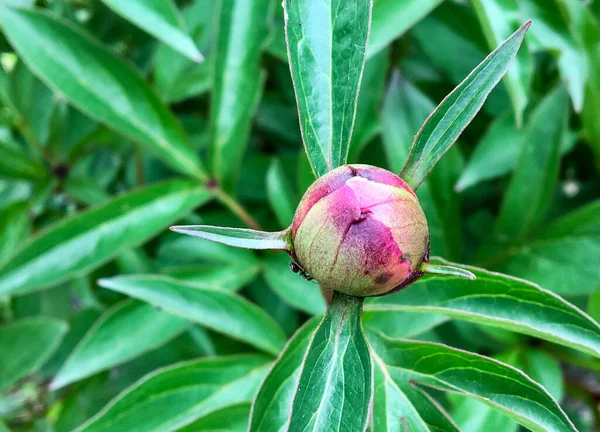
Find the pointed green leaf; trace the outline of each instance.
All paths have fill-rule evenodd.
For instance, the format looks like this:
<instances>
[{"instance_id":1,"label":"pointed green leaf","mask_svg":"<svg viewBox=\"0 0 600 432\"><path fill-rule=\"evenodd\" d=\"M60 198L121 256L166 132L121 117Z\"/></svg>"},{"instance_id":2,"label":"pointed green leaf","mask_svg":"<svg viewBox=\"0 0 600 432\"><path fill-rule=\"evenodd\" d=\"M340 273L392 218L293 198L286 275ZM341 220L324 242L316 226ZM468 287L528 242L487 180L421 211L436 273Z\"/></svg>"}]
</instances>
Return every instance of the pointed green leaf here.
<instances>
[{"instance_id":1,"label":"pointed green leaf","mask_svg":"<svg viewBox=\"0 0 600 432\"><path fill-rule=\"evenodd\" d=\"M474 69L469 76L450 93L428 118L415 138L409 157L401 173L402 177L413 189L417 189L437 162L449 149L482 107L487 97L509 68L520 47L526 32L532 22L527 22Z\"/></svg>"},{"instance_id":2,"label":"pointed green leaf","mask_svg":"<svg viewBox=\"0 0 600 432\"><path fill-rule=\"evenodd\" d=\"M450 277L436 276L426 277L412 285L410 288L388 296L368 300L365 306L365 316L371 327L377 328L377 314L396 313L414 312L427 313L440 313L455 318L518 332L560 344L600 357L600 325L584 313L558 296L532 283L512 277L472 267L461 266L474 274L477 279L473 281Z\"/></svg>"},{"instance_id":3,"label":"pointed green leaf","mask_svg":"<svg viewBox=\"0 0 600 432\"><path fill-rule=\"evenodd\" d=\"M428 262L424 262L419 266L419 270L427 274L436 275L449 276L461 278L465 279L476 280L475 276L472 272L458 267L443 265L436 264L432 264Z\"/></svg>"},{"instance_id":4,"label":"pointed green leaf","mask_svg":"<svg viewBox=\"0 0 600 432\"><path fill-rule=\"evenodd\" d=\"M547 96L533 114L520 154L513 178L506 192L501 211L497 221L495 237L500 243L505 243L520 239L531 232L544 218L551 202L558 176L560 157L560 149L567 128L568 114L568 97L563 88L559 88Z\"/></svg>"},{"instance_id":5,"label":"pointed green leaf","mask_svg":"<svg viewBox=\"0 0 600 432\"><path fill-rule=\"evenodd\" d=\"M129 432L172 431L197 421L200 422L207 417L227 407L250 401L268 370L269 364L267 358L256 355L246 355L230 357L220 357L176 364L153 372L146 376L114 398L104 409L86 423L75 430L77 432L106 432L118 430L125 430Z\"/></svg>"},{"instance_id":6,"label":"pointed green leaf","mask_svg":"<svg viewBox=\"0 0 600 432\"><path fill-rule=\"evenodd\" d=\"M221 0L215 60L210 125L210 147L211 171L216 180L229 190L233 188L239 171L249 135L251 122L262 93L264 77L260 67L262 49L268 35L268 23L271 16L273 2L269 0Z\"/></svg>"},{"instance_id":7,"label":"pointed green leaf","mask_svg":"<svg viewBox=\"0 0 600 432\"><path fill-rule=\"evenodd\" d=\"M0 326L0 347L2 347L2 355L0 355L0 390L3 390L18 380L38 370L46 362L59 346L61 341L67 330L67 326L64 322L48 318L34 318L13 323L8 325Z\"/></svg>"},{"instance_id":8,"label":"pointed green leaf","mask_svg":"<svg viewBox=\"0 0 600 432\"><path fill-rule=\"evenodd\" d=\"M455 228L461 223L460 212L460 201L452 186L460 174L462 162L458 149L452 147L444 159L440 160L430 177L425 180L417 192L420 202L428 219L430 227L432 254L459 260L462 246L460 231ZM398 173L408 158L410 147L421 125L435 108L433 102L412 83L403 77L396 69L393 74L387 90L381 115L383 144L390 170Z\"/></svg>"},{"instance_id":9,"label":"pointed green leaf","mask_svg":"<svg viewBox=\"0 0 600 432\"><path fill-rule=\"evenodd\" d=\"M351 143L348 155L348 163L358 163L361 152L369 143L381 130L380 113L387 77L389 62L389 51L382 51L366 61L362 78L356 113L355 121Z\"/></svg>"},{"instance_id":10,"label":"pointed green leaf","mask_svg":"<svg viewBox=\"0 0 600 432\"><path fill-rule=\"evenodd\" d=\"M364 65L371 18L372 0L349 0L344 2L329 0L318 2L307 0L284 0L286 37L291 71L299 112L302 135L306 152L315 176L320 177L329 171L346 163L354 122L359 89Z\"/></svg>"},{"instance_id":11,"label":"pointed green leaf","mask_svg":"<svg viewBox=\"0 0 600 432\"><path fill-rule=\"evenodd\" d=\"M499 256L489 260L490 265L499 270L516 276L525 278L541 285L556 293L564 295L583 295L592 293L600 284L600 269L598 265L600 253L600 199L589 204L557 220L545 228L534 238L529 240L523 244L510 248Z\"/></svg>"},{"instance_id":12,"label":"pointed green leaf","mask_svg":"<svg viewBox=\"0 0 600 432\"><path fill-rule=\"evenodd\" d=\"M271 354L277 354L285 344L286 337L277 323L262 310L239 296L220 290L204 288L188 284L166 277L157 276L134 275L99 280L100 286L128 295L200 324L231 337L248 343Z\"/></svg>"},{"instance_id":13,"label":"pointed green leaf","mask_svg":"<svg viewBox=\"0 0 600 432\"><path fill-rule=\"evenodd\" d=\"M51 389L58 389L75 382L133 359L148 351L158 348L192 325L187 320L159 310L152 306L142 303L126 300L115 305L104 313L92 326L71 353L51 383Z\"/></svg>"},{"instance_id":14,"label":"pointed green leaf","mask_svg":"<svg viewBox=\"0 0 600 432\"><path fill-rule=\"evenodd\" d=\"M485 404L474 399L462 397L456 406L452 414L461 432L478 432L483 431L506 432L517 432L519 429L519 425L509 418ZM457 395L456 399L460 398Z\"/></svg>"},{"instance_id":15,"label":"pointed green leaf","mask_svg":"<svg viewBox=\"0 0 600 432\"><path fill-rule=\"evenodd\" d=\"M105 4L115 12L166 44L193 60L199 62L203 60L203 56L198 50L194 42L188 34L182 17L179 12L175 3L171 0L152 1L142 0L129 0L124 2L119 0L102 0Z\"/></svg>"},{"instance_id":16,"label":"pointed green leaf","mask_svg":"<svg viewBox=\"0 0 600 432\"><path fill-rule=\"evenodd\" d=\"M517 369L492 359L439 344L422 342L416 342L389 338L376 331L368 331L369 343L387 367L388 372L394 381L405 382L411 380L421 385L468 396L481 401L500 411L532 431L549 432L577 431L573 425L557 403L545 389Z\"/></svg>"},{"instance_id":17,"label":"pointed green leaf","mask_svg":"<svg viewBox=\"0 0 600 432\"><path fill-rule=\"evenodd\" d=\"M265 250L263 249L290 250L289 230L285 230L280 232L266 232L248 229L199 225L192 225L188 226L176 226L170 227L171 231L196 237L240 248Z\"/></svg>"},{"instance_id":18,"label":"pointed green leaf","mask_svg":"<svg viewBox=\"0 0 600 432\"><path fill-rule=\"evenodd\" d=\"M287 179L281 162L277 159L273 159L267 172L266 182L267 196L272 209L278 219L280 226L287 227L291 224L295 211L298 200L294 195L294 193Z\"/></svg>"},{"instance_id":19,"label":"pointed green leaf","mask_svg":"<svg viewBox=\"0 0 600 432\"><path fill-rule=\"evenodd\" d=\"M444 0L405 0L401 1L391 0L375 0L373 8L373 13L369 45L367 54L369 58L375 55L383 49L393 41L401 36L419 21L428 14Z\"/></svg>"},{"instance_id":20,"label":"pointed green leaf","mask_svg":"<svg viewBox=\"0 0 600 432\"><path fill-rule=\"evenodd\" d=\"M31 228L31 222L29 216L29 212L27 203L19 202L0 210L0 266L10 258L21 246L26 241L30 234Z\"/></svg>"},{"instance_id":21,"label":"pointed green leaf","mask_svg":"<svg viewBox=\"0 0 600 432\"><path fill-rule=\"evenodd\" d=\"M587 55L584 45L574 36L572 27L562 10L564 2L540 0L518 0L522 16L534 21L528 41L533 51L546 50L557 58L557 64L562 80L566 86L576 111L580 112L583 107L586 83L589 78L589 67Z\"/></svg>"},{"instance_id":22,"label":"pointed green leaf","mask_svg":"<svg viewBox=\"0 0 600 432\"><path fill-rule=\"evenodd\" d=\"M181 181L169 181L124 194L107 203L76 215L49 227L28 243L0 268L0 294L21 294L50 287L74 277L89 272L111 259L123 250L143 243L211 197L207 190L193 183Z\"/></svg>"},{"instance_id":23,"label":"pointed green leaf","mask_svg":"<svg viewBox=\"0 0 600 432\"><path fill-rule=\"evenodd\" d=\"M368 421L373 394L373 368L369 348L362 329L361 318L363 299L334 292L332 302L323 319L315 331L304 359L302 369L292 405L289 424L287 430L292 431L318 430L339 431L358 431L365 430Z\"/></svg>"},{"instance_id":24,"label":"pointed green leaf","mask_svg":"<svg viewBox=\"0 0 600 432\"><path fill-rule=\"evenodd\" d=\"M199 160L180 124L134 69L71 23L62 20L49 13L36 10L17 9L1 6L0 17L4 33L23 60L36 75L80 110L128 137L145 145L173 168L185 174L202 179L206 177Z\"/></svg>"},{"instance_id":25,"label":"pointed green leaf","mask_svg":"<svg viewBox=\"0 0 600 432\"><path fill-rule=\"evenodd\" d=\"M506 0L502 1L488 0L474 0L473 5L489 45L491 49L496 46L511 35L520 24L519 4L517 0ZM517 55L513 64L506 74L504 81L511 99L517 125L521 125L524 111L528 103L531 83L533 75L533 63L531 55L527 49L521 49Z\"/></svg>"},{"instance_id":26,"label":"pointed green leaf","mask_svg":"<svg viewBox=\"0 0 600 432\"><path fill-rule=\"evenodd\" d=\"M316 317L306 323L302 328L298 330L283 350L262 384L253 402L250 421L249 432L276 431L285 430L289 422L290 411L299 380L304 358L313 334L319 322Z\"/></svg>"}]
</instances>

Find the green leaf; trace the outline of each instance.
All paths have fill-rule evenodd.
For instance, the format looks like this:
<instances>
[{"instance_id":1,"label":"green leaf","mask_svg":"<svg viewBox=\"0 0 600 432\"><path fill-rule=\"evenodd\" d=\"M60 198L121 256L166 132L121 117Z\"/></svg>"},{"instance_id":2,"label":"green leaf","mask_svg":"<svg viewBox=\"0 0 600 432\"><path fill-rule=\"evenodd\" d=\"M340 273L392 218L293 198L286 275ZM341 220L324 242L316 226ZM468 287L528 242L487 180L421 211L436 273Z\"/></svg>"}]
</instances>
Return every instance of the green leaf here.
<instances>
[{"instance_id":1,"label":"green leaf","mask_svg":"<svg viewBox=\"0 0 600 432\"><path fill-rule=\"evenodd\" d=\"M162 270L161 274L200 288L218 289L230 292L234 292L239 290L253 281L257 277L261 270L259 262L248 263L240 262L229 265L195 265L168 267Z\"/></svg>"},{"instance_id":2,"label":"green leaf","mask_svg":"<svg viewBox=\"0 0 600 432\"><path fill-rule=\"evenodd\" d=\"M419 21L428 14L444 0L404 0L400 2L393 0L375 0L373 8L371 30L367 55L371 57L375 55L382 50L394 40L401 36Z\"/></svg>"},{"instance_id":3,"label":"green leaf","mask_svg":"<svg viewBox=\"0 0 600 432\"><path fill-rule=\"evenodd\" d=\"M517 0L506 0L502 1L488 0L474 0L473 5L482 27L490 48L495 47L514 32L520 24L519 5ZM523 114L529 100L530 86L533 75L533 63L532 58L528 50L522 48L517 55L512 66L507 73L504 79L514 110L516 122L519 127L522 123Z\"/></svg>"},{"instance_id":4,"label":"green leaf","mask_svg":"<svg viewBox=\"0 0 600 432\"><path fill-rule=\"evenodd\" d=\"M374 354L375 372L374 376L373 431L395 431L428 432L432 431L447 432L458 432L459 430L437 404L433 403L426 397L420 394L418 389L413 388L409 382L395 382L389 374L386 365ZM405 391L412 396L412 400L408 398Z\"/></svg>"},{"instance_id":5,"label":"green leaf","mask_svg":"<svg viewBox=\"0 0 600 432\"><path fill-rule=\"evenodd\" d=\"M368 300L365 306L365 317L371 326L377 328L377 320L370 316L380 313L398 313L413 312L442 314L455 318L505 329L533 336L569 347L600 357L600 325L578 309L556 295L530 282L476 268L461 266L469 270L478 278L474 281L468 281L458 278L433 276L425 278L413 284L410 288L388 296Z\"/></svg>"},{"instance_id":6,"label":"green leaf","mask_svg":"<svg viewBox=\"0 0 600 432\"><path fill-rule=\"evenodd\" d=\"M189 212L195 207L208 200L211 194L203 188L192 183L180 181L170 181L121 195L107 203L76 215L49 227L28 243L0 268L0 294L21 294L50 287L79 275L85 274L108 261L123 250L143 243Z\"/></svg>"},{"instance_id":7,"label":"green leaf","mask_svg":"<svg viewBox=\"0 0 600 432\"><path fill-rule=\"evenodd\" d=\"M10 206L0 210L0 266L9 259L28 238L31 230L31 224L29 216L27 203L15 203Z\"/></svg>"},{"instance_id":8,"label":"green leaf","mask_svg":"<svg viewBox=\"0 0 600 432\"><path fill-rule=\"evenodd\" d=\"M192 3L182 11L183 18L196 46L205 54L206 58L201 64L193 61L166 45L162 44L158 47L154 60L154 86L165 102L170 103L176 103L201 94L209 90L212 86L214 63L213 55L218 15L216 12L219 4L213 1L201 0Z\"/></svg>"},{"instance_id":9,"label":"green leaf","mask_svg":"<svg viewBox=\"0 0 600 432\"><path fill-rule=\"evenodd\" d=\"M363 299L334 292L332 302L319 326L315 330L304 359L298 384L293 401L289 424L286 430L293 431L318 430L344 431L348 430L357 431L366 430L373 393L373 368L369 348L362 329L361 318Z\"/></svg>"},{"instance_id":10,"label":"green leaf","mask_svg":"<svg viewBox=\"0 0 600 432\"><path fill-rule=\"evenodd\" d=\"M419 270L426 274L448 276L472 280L476 280L475 275L471 272L467 270L457 267L445 265L433 264L429 262L424 262L419 266Z\"/></svg>"},{"instance_id":11,"label":"green leaf","mask_svg":"<svg viewBox=\"0 0 600 432\"><path fill-rule=\"evenodd\" d=\"M337 3L330 0L315 2L307 0L291 1L284 1L286 37L292 78L294 85L300 118L300 123L305 149L314 174L318 177L346 163L353 128L360 85L364 65L371 18L372 0L353 0Z\"/></svg>"},{"instance_id":12,"label":"green leaf","mask_svg":"<svg viewBox=\"0 0 600 432\"><path fill-rule=\"evenodd\" d=\"M417 193L420 203L428 217L431 239L432 253L459 259L462 246L461 236L456 227L460 225L460 202L452 186L460 174L462 161L457 148L452 148L433 170L432 175L423 182ZM402 77L398 71L394 71L386 94L382 111L382 138L390 170L398 173L408 157L410 147L422 123L435 108L432 101L409 81Z\"/></svg>"},{"instance_id":13,"label":"green leaf","mask_svg":"<svg viewBox=\"0 0 600 432\"><path fill-rule=\"evenodd\" d=\"M478 143L459 179L455 186L456 191L461 192L483 181L495 178L512 171L516 164L525 139L525 130L517 127L514 115L509 112L496 118Z\"/></svg>"},{"instance_id":14,"label":"green leaf","mask_svg":"<svg viewBox=\"0 0 600 432\"><path fill-rule=\"evenodd\" d=\"M522 370L535 381L540 384L560 403L564 396L564 384L563 375L560 363L552 356L544 351L529 349L522 353Z\"/></svg>"},{"instance_id":15,"label":"green leaf","mask_svg":"<svg viewBox=\"0 0 600 432\"><path fill-rule=\"evenodd\" d=\"M499 270L536 282L554 292L565 295L591 294L600 284L600 274L598 266L598 258L600 254L600 219L598 215L600 211L600 199L557 220L545 228L534 238L521 245L515 246L508 249L500 255L487 261L490 265Z\"/></svg>"},{"instance_id":16,"label":"green leaf","mask_svg":"<svg viewBox=\"0 0 600 432\"><path fill-rule=\"evenodd\" d=\"M489 406L474 399L463 397L457 405L453 413L453 416L461 432L478 432L483 431L506 432L517 432L520 426L509 418L505 416L500 412L494 410Z\"/></svg>"},{"instance_id":17,"label":"green leaf","mask_svg":"<svg viewBox=\"0 0 600 432\"><path fill-rule=\"evenodd\" d=\"M381 130L380 119L380 110L385 88L387 76L389 60L389 52L384 50L366 61L362 78L356 113L355 123L348 156L348 163L358 163L361 152L369 143Z\"/></svg>"},{"instance_id":18,"label":"green leaf","mask_svg":"<svg viewBox=\"0 0 600 432\"><path fill-rule=\"evenodd\" d=\"M281 254L271 256L264 261L264 277L269 286L286 302L297 309L312 315L320 315L324 313L326 309L325 301L318 285L313 281L308 281L301 276L292 272L289 267L290 259L287 255Z\"/></svg>"},{"instance_id":19,"label":"green leaf","mask_svg":"<svg viewBox=\"0 0 600 432\"><path fill-rule=\"evenodd\" d=\"M171 231L196 237L240 248L266 250L264 249L286 250L290 250L290 240L289 229L278 232L266 232L248 229L209 226L203 225L191 225L189 226L176 226L170 227Z\"/></svg>"},{"instance_id":20,"label":"green leaf","mask_svg":"<svg viewBox=\"0 0 600 432\"><path fill-rule=\"evenodd\" d=\"M93 325L74 349L57 374L50 385L52 389L58 389L133 359L151 350L158 348L182 332L191 325L188 321L171 314L158 310L152 306L130 300L126 300L115 305L104 313Z\"/></svg>"},{"instance_id":21,"label":"green leaf","mask_svg":"<svg viewBox=\"0 0 600 432\"><path fill-rule=\"evenodd\" d=\"M277 354L285 344L286 336L277 323L262 310L248 302L241 297L222 290L203 288L180 282L166 277L137 275L139 276L126 276L100 280L98 285L128 295L200 324L228 336L248 343L271 354Z\"/></svg>"},{"instance_id":22,"label":"green leaf","mask_svg":"<svg viewBox=\"0 0 600 432\"><path fill-rule=\"evenodd\" d=\"M256 355L230 357L220 357L182 363L152 372L124 391L114 399L99 413L83 425L76 429L77 432L92 432L113 431L117 428L131 432L166 431L177 430L193 422L201 422L212 414L231 406L250 401L269 367L267 358Z\"/></svg>"},{"instance_id":23,"label":"green leaf","mask_svg":"<svg viewBox=\"0 0 600 432\"><path fill-rule=\"evenodd\" d=\"M392 379L397 382L412 380L420 385L446 391L465 395L481 401L500 411L532 431L577 431L555 400L538 384L518 370L495 360L478 355L455 349L439 344L391 339L375 331L369 331L369 342L376 353L383 361Z\"/></svg>"},{"instance_id":24,"label":"green leaf","mask_svg":"<svg viewBox=\"0 0 600 432\"><path fill-rule=\"evenodd\" d=\"M522 238L534 229L544 218L551 202L558 176L560 157L560 147L567 129L568 113L568 97L563 88L559 88L547 96L533 114L514 174L505 196L495 230L495 237L504 243Z\"/></svg>"},{"instance_id":25,"label":"green leaf","mask_svg":"<svg viewBox=\"0 0 600 432\"><path fill-rule=\"evenodd\" d=\"M19 321L8 325L0 326L0 344L2 351L0 358L0 390L4 390L18 380L40 369L56 350L67 330L67 326L64 322L48 318L35 318Z\"/></svg>"},{"instance_id":26,"label":"green leaf","mask_svg":"<svg viewBox=\"0 0 600 432\"><path fill-rule=\"evenodd\" d=\"M43 181L48 174L45 168L35 155L29 154L17 144L0 141L0 151L2 154L2 159L0 159L0 177L8 179L24 180Z\"/></svg>"},{"instance_id":27,"label":"green leaf","mask_svg":"<svg viewBox=\"0 0 600 432\"><path fill-rule=\"evenodd\" d=\"M588 312L590 316L598 322L600 322L600 286L590 297L588 307Z\"/></svg>"},{"instance_id":28,"label":"green leaf","mask_svg":"<svg viewBox=\"0 0 600 432\"><path fill-rule=\"evenodd\" d=\"M268 22L270 18L273 2L266 0L221 0L216 52L210 124L210 147L211 171L216 180L227 189L232 189L238 174L250 132L250 125L261 95L264 78L260 68L261 53L268 34Z\"/></svg>"},{"instance_id":29,"label":"green leaf","mask_svg":"<svg viewBox=\"0 0 600 432\"><path fill-rule=\"evenodd\" d=\"M131 0L124 2L117 0L101 0L105 4L115 12L166 44L193 60L200 63L204 58L198 50L194 42L188 34L182 17L179 12L175 3L171 0L154 1L136 0Z\"/></svg>"},{"instance_id":30,"label":"green leaf","mask_svg":"<svg viewBox=\"0 0 600 432\"><path fill-rule=\"evenodd\" d=\"M584 46L574 37L565 16L562 12L560 2L541 0L518 0L522 16L534 21L529 40L530 47L535 51L540 50L548 51L557 57L558 67L563 81L567 87L576 111L580 112L583 107L585 87L589 77L589 66Z\"/></svg>"},{"instance_id":31,"label":"green leaf","mask_svg":"<svg viewBox=\"0 0 600 432\"><path fill-rule=\"evenodd\" d=\"M263 382L253 402L250 421L249 432L254 432L276 430L286 430L289 422L290 411L298 384L304 358L313 334L318 324L318 319L314 318L301 327L288 343Z\"/></svg>"},{"instance_id":32,"label":"green leaf","mask_svg":"<svg viewBox=\"0 0 600 432\"><path fill-rule=\"evenodd\" d=\"M281 162L277 159L273 159L267 172L266 184L267 190L267 196L272 209L277 217L280 226L287 227L291 224L298 201L287 179Z\"/></svg>"},{"instance_id":33,"label":"green leaf","mask_svg":"<svg viewBox=\"0 0 600 432\"><path fill-rule=\"evenodd\" d=\"M247 432L251 405L247 403L236 404L215 412L197 420L193 423L189 424L182 428L175 430L178 432L210 432L223 431L223 426L226 425L226 432Z\"/></svg>"},{"instance_id":34,"label":"green leaf","mask_svg":"<svg viewBox=\"0 0 600 432\"><path fill-rule=\"evenodd\" d=\"M453 144L482 107L488 95L506 72L520 47L526 32L532 22L527 22L474 69L469 76L450 93L428 118L415 138L409 157L401 173L402 177L413 189L417 189L437 162Z\"/></svg>"},{"instance_id":35,"label":"green leaf","mask_svg":"<svg viewBox=\"0 0 600 432\"><path fill-rule=\"evenodd\" d=\"M72 104L85 113L130 138L145 145L173 168L183 173L201 179L206 177L199 160L181 126L172 114L143 80L137 71L114 55L98 42L67 21L62 20L49 13L39 11L0 7L0 17L5 35L31 70L53 89L66 97Z\"/></svg>"}]
</instances>

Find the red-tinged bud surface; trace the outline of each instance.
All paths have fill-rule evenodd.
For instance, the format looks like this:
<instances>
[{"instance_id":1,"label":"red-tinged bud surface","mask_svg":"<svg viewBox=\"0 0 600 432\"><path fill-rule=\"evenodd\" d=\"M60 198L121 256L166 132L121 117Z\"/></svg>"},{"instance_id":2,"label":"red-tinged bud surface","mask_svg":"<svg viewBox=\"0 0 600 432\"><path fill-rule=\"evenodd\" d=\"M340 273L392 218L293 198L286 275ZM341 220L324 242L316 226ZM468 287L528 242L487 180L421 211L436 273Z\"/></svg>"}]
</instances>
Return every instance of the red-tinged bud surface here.
<instances>
[{"instance_id":1,"label":"red-tinged bud surface","mask_svg":"<svg viewBox=\"0 0 600 432\"><path fill-rule=\"evenodd\" d=\"M406 285L420 276L418 268L428 254L429 242L429 231L427 221L415 193L401 178L386 170L368 165L347 165L338 168L320 178L307 190L296 211L292 225L293 254L298 263L325 289L362 297L380 295Z\"/></svg>"}]
</instances>

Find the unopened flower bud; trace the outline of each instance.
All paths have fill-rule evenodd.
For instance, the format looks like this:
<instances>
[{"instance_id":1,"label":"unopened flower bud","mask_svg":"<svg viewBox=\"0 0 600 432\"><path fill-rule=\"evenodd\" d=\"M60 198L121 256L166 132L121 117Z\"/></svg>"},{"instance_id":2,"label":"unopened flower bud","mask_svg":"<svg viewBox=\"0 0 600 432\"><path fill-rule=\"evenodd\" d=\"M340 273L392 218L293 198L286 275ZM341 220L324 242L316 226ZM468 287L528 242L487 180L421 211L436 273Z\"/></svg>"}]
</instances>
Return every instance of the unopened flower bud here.
<instances>
[{"instance_id":1,"label":"unopened flower bud","mask_svg":"<svg viewBox=\"0 0 600 432\"><path fill-rule=\"evenodd\" d=\"M307 190L296 211L292 224L293 256L301 267L317 281L324 290L331 290L362 297L380 295L405 286L420 276L419 267L429 253L429 231L427 221L415 193L400 177L384 169L366 165L347 165L338 168L320 178Z\"/></svg>"}]
</instances>

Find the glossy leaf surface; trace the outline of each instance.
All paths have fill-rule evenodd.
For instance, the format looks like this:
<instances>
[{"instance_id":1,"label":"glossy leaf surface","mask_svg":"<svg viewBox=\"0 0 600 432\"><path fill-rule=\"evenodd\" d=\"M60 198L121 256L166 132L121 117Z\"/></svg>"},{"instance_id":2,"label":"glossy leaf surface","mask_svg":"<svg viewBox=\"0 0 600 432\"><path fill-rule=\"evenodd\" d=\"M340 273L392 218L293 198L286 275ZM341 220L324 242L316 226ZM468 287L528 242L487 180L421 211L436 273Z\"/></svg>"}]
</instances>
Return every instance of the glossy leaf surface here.
<instances>
[{"instance_id":1,"label":"glossy leaf surface","mask_svg":"<svg viewBox=\"0 0 600 432\"><path fill-rule=\"evenodd\" d=\"M284 2L286 36L290 65L298 106L303 142L315 176L319 177L337 167L345 164L351 139L361 78L364 66L370 25L372 0L356 0L344 1L328 0L321 2L288 0Z\"/></svg>"},{"instance_id":2,"label":"glossy leaf surface","mask_svg":"<svg viewBox=\"0 0 600 432\"><path fill-rule=\"evenodd\" d=\"M215 59L210 126L210 148L211 170L215 179L227 189L231 189L238 174L249 135L251 120L260 98L264 79L260 67L260 55L268 33L268 21L270 17L273 3L268 0L222 0L220 4L220 12Z\"/></svg>"},{"instance_id":3,"label":"glossy leaf surface","mask_svg":"<svg viewBox=\"0 0 600 432\"><path fill-rule=\"evenodd\" d=\"M100 280L99 284L103 287L128 295L200 324L231 337L248 343L269 353L277 354L284 345L286 338L278 324L263 311L241 297L221 290L202 288L165 277L140 275L142 276L126 276Z\"/></svg>"},{"instance_id":4,"label":"glossy leaf surface","mask_svg":"<svg viewBox=\"0 0 600 432\"><path fill-rule=\"evenodd\" d=\"M113 399L106 408L75 431L82 432L112 431L119 428L133 432L164 431L172 431L196 421L200 422L207 417L227 407L250 401L269 367L268 359L257 355L239 356L205 359L177 364L151 373Z\"/></svg>"},{"instance_id":5,"label":"glossy leaf surface","mask_svg":"<svg viewBox=\"0 0 600 432\"><path fill-rule=\"evenodd\" d=\"M538 384L518 370L495 360L438 344L390 339L377 332L369 332L369 341L373 349L386 365L388 371L395 381L413 381L421 385L472 397L488 404L533 431L577 431L573 425L554 399Z\"/></svg>"},{"instance_id":6,"label":"glossy leaf surface","mask_svg":"<svg viewBox=\"0 0 600 432\"><path fill-rule=\"evenodd\" d=\"M429 276L417 282L408 289L395 294L371 300L365 306L365 314L371 327L378 328L376 315L381 312L383 320L386 313L420 312L445 314L451 317L502 328L534 336L573 348L600 357L600 326L588 316L558 296L532 283L526 281L476 268L465 267L477 276L475 282L457 278Z\"/></svg>"},{"instance_id":7,"label":"glossy leaf surface","mask_svg":"<svg viewBox=\"0 0 600 432\"><path fill-rule=\"evenodd\" d=\"M401 173L402 178L415 190L420 185L437 162L456 140L481 108L487 97L509 68L520 47L526 32L532 22L527 22L474 69L464 81L448 95L425 122L415 139L408 159Z\"/></svg>"},{"instance_id":8,"label":"glossy leaf surface","mask_svg":"<svg viewBox=\"0 0 600 432\"><path fill-rule=\"evenodd\" d=\"M306 353L293 401L288 428L289 431L319 430L346 431L344 430L366 430L373 394L373 367L369 347L365 339L360 319L363 299L348 296L334 292L332 302L323 319L315 331Z\"/></svg>"},{"instance_id":9,"label":"glossy leaf surface","mask_svg":"<svg viewBox=\"0 0 600 432\"><path fill-rule=\"evenodd\" d=\"M192 236L236 247L250 249L272 249L285 250L290 248L289 243L289 230L278 232L266 232L248 229L195 225L191 226L174 226L169 229L175 232Z\"/></svg>"},{"instance_id":10,"label":"glossy leaf surface","mask_svg":"<svg viewBox=\"0 0 600 432\"><path fill-rule=\"evenodd\" d=\"M138 0L129 0L125 2L117 0L102 0L105 4L117 13L174 49L180 52L196 62L202 61L203 57L196 47L194 42L188 34L182 17L179 12L175 3L171 0L154 1Z\"/></svg>"},{"instance_id":11,"label":"glossy leaf surface","mask_svg":"<svg viewBox=\"0 0 600 432\"><path fill-rule=\"evenodd\" d=\"M212 195L203 188L192 183L181 181L170 181L124 194L103 205L91 209L50 227L28 243L0 268L0 293L21 294L49 287L92 270L110 259L123 250L143 243L202 203L208 200Z\"/></svg>"},{"instance_id":12,"label":"glossy leaf surface","mask_svg":"<svg viewBox=\"0 0 600 432\"><path fill-rule=\"evenodd\" d=\"M117 304L103 314L94 324L74 349L51 383L51 388L57 389L135 358L146 352L159 347L182 332L191 325L186 319L158 310L154 307L146 304L126 300Z\"/></svg>"},{"instance_id":13,"label":"glossy leaf surface","mask_svg":"<svg viewBox=\"0 0 600 432\"><path fill-rule=\"evenodd\" d=\"M175 169L185 174L203 179L205 175L201 167L200 162L181 126L173 115L141 78L138 72L76 27L48 13L31 10L2 7L0 13L4 32L11 43L34 73L52 88L61 93L77 108L128 137L145 145Z\"/></svg>"}]
</instances>

